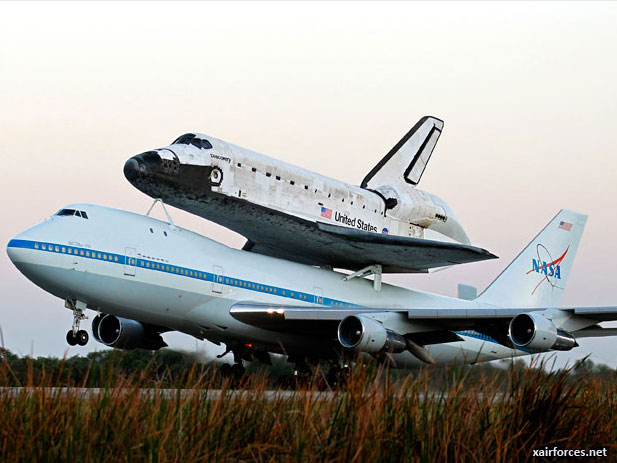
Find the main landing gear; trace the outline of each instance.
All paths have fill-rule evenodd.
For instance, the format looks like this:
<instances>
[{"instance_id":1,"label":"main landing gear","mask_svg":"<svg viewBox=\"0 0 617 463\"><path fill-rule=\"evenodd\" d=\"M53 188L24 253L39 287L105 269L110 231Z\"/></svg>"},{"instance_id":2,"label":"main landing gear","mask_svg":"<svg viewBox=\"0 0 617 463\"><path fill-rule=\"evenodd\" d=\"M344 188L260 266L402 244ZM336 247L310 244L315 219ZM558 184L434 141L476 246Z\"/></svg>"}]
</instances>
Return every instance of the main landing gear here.
<instances>
[{"instance_id":1,"label":"main landing gear","mask_svg":"<svg viewBox=\"0 0 617 463\"><path fill-rule=\"evenodd\" d=\"M66 339L68 344L72 346L79 345L84 346L88 343L89 337L87 331L79 329L80 322L83 320L88 318L85 314L86 305L84 302L77 300L71 300L67 299L65 302L65 306L73 311L73 322L72 329L67 332Z\"/></svg>"},{"instance_id":2,"label":"main landing gear","mask_svg":"<svg viewBox=\"0 0 617 463\"><path fill-rule=\"evenodd\" d=\"M277 386L283 389L289 389L316 388L320 390L333 389L340 387L344 387L351 374L350 368L346 365L341 367L338 362L335 363L331 362L331 367L326 374L322 369L325 365L315 358L309 358L294 355L288 357L287 361L294 364L294 371L292 375L281 375L277 380Z\"/></svg>"},{"instance_id":3,"label":"main landing gear","mask_svg":"<svg viewBox=\"0 0 617 463\"><path fill-rule=\"evenodd\" d=\"M220 370L221 375L225 378L233 378L239 380L244 376L245 372L242 356L243 352L238 349L232 349L228 347L225 352L217 356L217 358L221 358L230 352L233 352L234 360L234 365L232 365L225 363L221 365Z\"/></svg>"}]
</instances>

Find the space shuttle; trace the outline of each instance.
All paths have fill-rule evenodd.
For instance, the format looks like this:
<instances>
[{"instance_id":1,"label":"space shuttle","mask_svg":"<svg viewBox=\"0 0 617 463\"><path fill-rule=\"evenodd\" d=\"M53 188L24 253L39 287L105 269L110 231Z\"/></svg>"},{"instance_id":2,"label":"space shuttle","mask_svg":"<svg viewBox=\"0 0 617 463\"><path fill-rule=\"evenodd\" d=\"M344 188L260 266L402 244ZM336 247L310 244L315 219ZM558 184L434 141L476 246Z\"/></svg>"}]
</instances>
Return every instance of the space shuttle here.
<instances>
[{"instance_id":1,"label":"space shuttle","mask_svg":"<svg viewBox=\"0 0 617 463\"><path fill-rule=\"evenodd\" d=\"M124 175L130 183L150 197L217 223L242 235L248 240L242 249L255 253L321 267L346 269L364 273L425 273L433 269L494 258L487 250L473 246L459 219L447 202L435 195L417 188L443 129L444 122L434 117L422 117L364 178L358 187L258 153L210 136L194 132L180 136L168 146L144 152L127 159L124 168Z\"/></svg>"}]
</instances>

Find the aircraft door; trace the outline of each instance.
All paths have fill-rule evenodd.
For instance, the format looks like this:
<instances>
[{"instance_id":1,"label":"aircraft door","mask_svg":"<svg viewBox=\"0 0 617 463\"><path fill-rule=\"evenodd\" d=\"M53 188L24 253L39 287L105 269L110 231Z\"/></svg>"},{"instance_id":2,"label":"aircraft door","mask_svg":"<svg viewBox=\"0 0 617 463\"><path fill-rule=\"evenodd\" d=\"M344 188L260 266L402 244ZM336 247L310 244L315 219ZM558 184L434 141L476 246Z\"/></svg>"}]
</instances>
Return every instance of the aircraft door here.
<instances>
[{"instance_id":1,"label":"aircraft door","mask_svg":"<svg viewBox=\"0 0 617 463\"><path fill-rule=\"evenodd\" d=\"M218 266L214 266L213 269L214 278L212 288L212 292L215 293L221 294L223 291L223 284L222 286L223 278L223 271L222 267Z\"/></svg>"},{"instance_id":2,"label":"aircraft door","mask_svg":"<svg viewBox=\"0 0 617 463\"><path fill-rule=\"evenodd\" d=\"M125 256L124 275L131 276L136 276L136 265L137 261L136 256L136 249L131 247L125 247Z\"/></svg>"},{"instance_id":3,"label":"aircraft door","mask_svg":"<svg viewBox=\"0 0 617 463\"><path fill-rule=\"evenodd\" d=\"M314 287L314 298L315 304L323 305L323 292L322 288L318 287Z\"/></svg>"}]
</instances>

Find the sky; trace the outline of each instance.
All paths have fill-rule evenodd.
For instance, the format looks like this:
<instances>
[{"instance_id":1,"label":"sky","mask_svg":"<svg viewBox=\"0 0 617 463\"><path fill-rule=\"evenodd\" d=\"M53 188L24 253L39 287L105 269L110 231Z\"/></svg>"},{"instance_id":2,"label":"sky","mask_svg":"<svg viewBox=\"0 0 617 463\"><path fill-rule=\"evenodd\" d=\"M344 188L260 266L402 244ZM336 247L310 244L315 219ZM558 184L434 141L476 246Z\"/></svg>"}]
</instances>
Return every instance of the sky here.
<instances>
[{"instance_id":1,"label":"sky","mask_svg":"<svg viewBox=\"0 0 617 463\"><path fill-rule=\"evenodd\" d=\"M152 201L125 181L121 167L134 154L168 144L183 132L198 131L356 185L422 115L432 115L445 120L445 128L419 186L447 200L461 219L473 243L499 255L499 260L460 266L428 275L391 275L384 279L399 285L454 296L458 282L484 288L562 207L590 215L563 301L563 305L617 305L616 275L617 185L617 60L613 59L617 40L617 4L611 3L326 2L187 2L0 3L0 173L1 243L7 243L13 236L71 202L90 202L145 213ZM20 354L69 356L101 348L100 344L69 348L64 339L73 317L60 301L22 277L3 251L0 255L0 327L4 346ZM234 247L241 247L244 238L205 220L172 208L174 222ZM562 363L591 353L592 360L616 366L617 339L583 340L579 349L557 356ZM213 345L179 334L169 334L164 337L175 348L216 352Z\"/></svg>"}]
</instances>

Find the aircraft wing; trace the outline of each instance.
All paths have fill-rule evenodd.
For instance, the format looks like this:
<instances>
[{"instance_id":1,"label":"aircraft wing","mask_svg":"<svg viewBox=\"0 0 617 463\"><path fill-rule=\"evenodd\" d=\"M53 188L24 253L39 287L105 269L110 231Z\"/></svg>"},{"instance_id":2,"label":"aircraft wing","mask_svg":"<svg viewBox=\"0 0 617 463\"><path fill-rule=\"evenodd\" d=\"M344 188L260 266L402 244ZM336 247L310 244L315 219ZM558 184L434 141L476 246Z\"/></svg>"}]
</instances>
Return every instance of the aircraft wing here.
<instances>
[{"instance_id":1,"label":"aircraft wing","mask_svg":"<svg viewBox=\"0 0 617 463\"><path fill-rule=\"evenodd\" d=\"M370 265L381 264L383 273L426 273L430 269L496 258L496 256L484 249L468 245L416 238L373 233L355 229L317 222L313 222L281 213L280 215L273 215L268 233L247 233L249 240L242 249L256 253L312 265L358 270Z\"/></svg>"},{"instance_id":2,"label":"aircraft wing","mask_svg":"<svg viewBox=\"0 0 617 463\"><path fill-rule=\"evenodd\" d=\"M600 322L611 321L617 320L617 306L606 306L604 307L569 307L521 308L472 309L457 308L445 309L411 309L407 310L408 315L411 320L421 320L444 325L448 325L458 327L468 324L472 325L479 322L484 322L504 320L508 321L518 314L525 313L543 311L551 309L555 309Z\"/></svg>"},{"instance_id":3,"label":"aircraft wing","mask_svg":"<svg viewBox=\"0 0 617 463\"><path fill-rule=\"evenodd\" d=\"M230 310L231 315L239 321L261 328L274 331L316 335L328 338L335 337L338 324L346 317L352 315L391 312L400 314L412 322L417 322L418 329L410 334L418 344L424 345L461 340L454 332L468 330L472 330L490 337L504 346L512 347L511 342L507 335L509 321L518 314L548 310L548 308L497 308L493 309L479 308L410 309L400 308L395 309L359 307L334 309L326 306L301 307L297 306L240 303L234 305ZM598 322L617 320L617 305L606 307L586 307L558 308L558 310ZM617 335L617 330L593 325L572 333L576 337L583 337Z\"/></svg>"}]
</instances>

